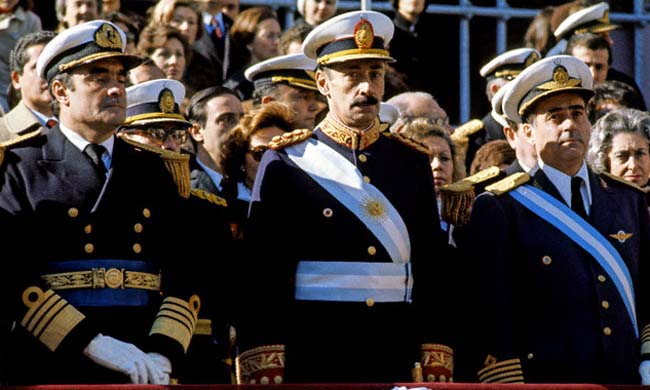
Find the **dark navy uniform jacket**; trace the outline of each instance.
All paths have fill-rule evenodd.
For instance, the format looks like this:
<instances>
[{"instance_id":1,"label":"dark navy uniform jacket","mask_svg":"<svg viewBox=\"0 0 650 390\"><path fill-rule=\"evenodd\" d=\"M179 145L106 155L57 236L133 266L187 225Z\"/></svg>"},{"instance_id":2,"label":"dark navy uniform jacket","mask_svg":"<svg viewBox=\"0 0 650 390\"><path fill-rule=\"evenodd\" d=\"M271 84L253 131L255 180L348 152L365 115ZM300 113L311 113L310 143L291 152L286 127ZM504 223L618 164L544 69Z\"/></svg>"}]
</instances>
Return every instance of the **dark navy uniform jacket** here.
<instances>
[{"instance_id":1,"label":"dark navy uniform jacket","mask_svg":"<svg viewBox=\"0 0 650 390\"><path fill-rule=\"evenodd\" d=\"M411 380L410 370L419 358L419 344L425 341L445 343L448 300L445 283L449 276L445 269L446 263L450 261L445 236L440 229L431 170L426 155L375 130L376 141L359 149L337 143L318 128L312 135L353 163L367 180L383 192L402 217L410 235L412 272L414 280L413 302L346 302L300 301L294 299L296 268L298 261L391 262L389 255L377 238L342 204L291 161L284 150L270 150L263 156L254 187L247 247L256 249L256 255L249 259L243 273L247 275L255 274L253 290L254 302L246 308L249 322L255 328L242 327L239 336L242 351L257 345L286 343L286 382L373 382ZM347 138L348 142L362 144L363 140Z\"/></svg>"},{"instance_id":2,"label":"dark navy uniform jacket","mask_svg":"<svg viewBox=\"0 0 650 390\"><path fill-rule=\"evenodd\" d=\"M471 242L460 243L469 254L470 268L476 270L476 326L480 329L478 337L482 342L474 344L482 361L501 362L519 358L523 373L523 380L528 383L611 383L640 384L638 370L640 345L623 302L609 276L595 259L556 228L517 202L507 193L497 196L486 192L475 200L468 229ZM648 269L650 230L647 207L640 191L617 181L590 173L592 200L588 222L608 240L623 258L634 283L639 332L648 324ZM562 201L560 194L542 171L538 170L530 183ZM630 237L621 241L610 236L621 232L630 233Z\"/></svg>"},{"instance_id":3,"label":"dark navy uniform jacket","mask_svg":"<svg viewBox=\"0 0 650 390\"><path fill-rule=\"evenodd\" d=\"M116 137L112 157L112 166L104 184L89 159L66 138L56 126L47 133L5 150L0 179L0 227L6 253L5 260L12 263L11 273L5 274L1 297L4 314L16 321L11 346L0 348L10 362L10 381L16 383L112 383L128 382L128 378L98 366L83 355L82 351L95 335L101 333L136 345L146 352L157 351L171 358L173 367L183 354L182 344L170 337L149 334L163 298L171 296L187 301L193 293L193 288L184 276L193 267L182 260L188 256L186 244L185 203L159 155L136 147ZM63 262L73 270L80 263L83 270L94 268L92 261L105 259L136 261L143 266L148 274L161 274L161 291L121 288L104 288L90 291L107 295L85 301L77 295L80 289L55 290L70 303L80 298L79 305L70 304L86 317L65 335L55 351L51 352L42 342L48 335L37 328L29 330L20 324L28 311L23 294L31 286L47 291L42 275L62 272L61 266L54 263ZM50 310L51 319L40 324L46 329L58 319ZM134 290L138 303L132 303Z\"/></svg>"}]
</instances>

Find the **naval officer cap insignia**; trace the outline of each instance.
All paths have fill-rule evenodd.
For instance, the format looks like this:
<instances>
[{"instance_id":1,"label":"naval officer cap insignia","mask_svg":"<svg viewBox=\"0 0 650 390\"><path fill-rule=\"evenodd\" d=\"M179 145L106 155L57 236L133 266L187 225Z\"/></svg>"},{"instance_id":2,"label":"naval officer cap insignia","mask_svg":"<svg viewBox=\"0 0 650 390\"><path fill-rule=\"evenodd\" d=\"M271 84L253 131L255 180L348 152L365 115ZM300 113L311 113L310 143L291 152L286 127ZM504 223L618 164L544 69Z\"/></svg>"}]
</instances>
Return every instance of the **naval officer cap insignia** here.
<instances>
[{"instance_id":1,"label":"naval officer cap insignia","mask_svg":"<svg viewBox=\"0 0 650 390\"><path fill-rule=\"evenodd\" d=\"M125 125L141 125L160 122L174 122L189 126L191 125L180 112L180 106L185 95L185 88L181 82L171 79L155 79L132 86L126 89L127 97L127 105Z\"/></svg>"},{"instance_id":2,"label":"naval officer cap insignia","mask_svg":"<svg viewBox=\"0 0 650 390\"><path fill-rule=\"evenodd\" d=\"M37 61L37 72L40 77L49 81L57 74L94 61L111 58L119 59L127 70L139 65L142 61L142 57L125 54L126 40L125 33L114 24L104 20L94 20L67 29L60 33L45 46Z\"/></svg>"},{"instance_id":3,"label":"naval officer cap insignia","mask_svg":"<svg viewBox=\"0 0 650 390\"><path fill-rule=\"evenodd\" d=\"M554 36L558 39L569 38L572 34L595 33L601 33L611 31L620 28L620 25L610 23L609 18L609 5L605 2L601 2L582 9L570 15L555 29Z\"/></svg>"},{"instance_id":4,"label":"naval officer cap insignia","mask_svg":"<svg viewBox=\"0 0 650 390\"><path fill-rule=\"evenodd\" d=\"M586 103L593 94L593 80L589 68L580 60L575 57L567 55L559 55L545 58L533 64L527 68L512 81L503 98L502 108L505 115L515 122L522 123L523 119L536 102L543 98L561 93L572 92L582 96Z\"/></svg>"},{"instance_id":5,"label":"naval officer cap insignia","mask_svg":"<svg viewBox=\"0 0 650 390\"><path fill-rule=\"evenodd\" d=\"M246 79L253 82L256 90L270 84L283 83L297 87L312 90L317 90L316 84L314 78L314 71L317 65L315 60L307 57L301 53L296 54L291 54L274 57L258 63L246 69L245 74Z\"/></svg>"},{"instance_id":6,"label":"naval officer cap insignia","mask_svg":"<svg viewBox=\"0 0 650 390\"><path fill-rule=\"evenodd\" d=\"M354 11L342 14L328 20L314 28L305 39L302 46L303 53L308 57L316 60L320 65L324 65L358 59L379 59L394 62L387 49L389 43L393 36L394 26L390 18L378 11Z\"/></svg>"},{"instance_id":7,"label":"naval officer cap insignia","mask_svg":"<svg viewBox=\"0 0 650 390\"><path fill-rule=\"evenodd\" d=\"M480 76L489 80L495 78L504 78L508 80L512 80L516 76L524 69L541 58L540 52L531 48L519 48L504 52L491 60L480 69Z\"/></svg>"}]
</instances>

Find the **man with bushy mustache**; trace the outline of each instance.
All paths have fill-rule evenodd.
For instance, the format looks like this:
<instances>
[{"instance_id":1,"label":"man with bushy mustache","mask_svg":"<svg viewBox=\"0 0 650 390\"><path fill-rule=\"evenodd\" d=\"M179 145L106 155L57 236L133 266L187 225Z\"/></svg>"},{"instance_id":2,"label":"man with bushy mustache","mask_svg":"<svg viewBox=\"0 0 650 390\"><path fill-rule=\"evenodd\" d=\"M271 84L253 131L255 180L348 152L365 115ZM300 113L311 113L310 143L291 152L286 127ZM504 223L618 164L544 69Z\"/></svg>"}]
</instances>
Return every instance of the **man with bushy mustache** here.
<instances>
[{"instance_id":1,"label":"man with bushy mustache","mask_svg":"<svg viewBox=\"0 0 650 390\"><path fill-rule=\"evenodd\" d=\"M242 258L244 279L255 300L245 305L247 316L237 330L241 354L237 358L239 383L372 382L412 381L411 370L416 362L422 364L424 379L430 381L452 381L453 352L449 345L449 297L447 283L452 279L444 265L448 259L448 249L445 236L440 229L432 174L426 147L389 132L388 124L380 121L378 114L383 94L387 63L393 61L386 49L394 28L389 18L375 11L357 11L340 15L325 22L308 35L303 44L303 53L318 62L315 75L317 89L326 97L329 109L327 116L313 131L298 130L273 139L261 161L253 191L248 238L256 253ZM425 321L426 316L434 313L436 321Z\"/></svg>"}]
</instances>

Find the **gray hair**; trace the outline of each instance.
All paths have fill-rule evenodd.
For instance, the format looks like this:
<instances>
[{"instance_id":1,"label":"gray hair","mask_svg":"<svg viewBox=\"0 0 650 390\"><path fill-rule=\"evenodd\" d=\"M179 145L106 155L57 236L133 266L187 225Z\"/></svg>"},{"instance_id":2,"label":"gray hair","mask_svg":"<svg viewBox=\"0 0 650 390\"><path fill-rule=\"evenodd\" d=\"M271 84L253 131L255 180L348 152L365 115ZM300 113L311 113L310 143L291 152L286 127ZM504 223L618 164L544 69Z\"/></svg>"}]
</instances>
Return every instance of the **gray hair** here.
<instances>
[{"instance_id":1,"label":"gray hair","mask_svg":"<svg viewBox=\"0 0 650 390\"><path fill-rule=\"evenodd\" d=\"M590 144L587 158L594 169L600 172L609 172L610 166L608 155L611 149L614 136L620 133L635 133L641 135L650 143L650 115L646 112L630 108L623 108L611 111L599 119L592 128Z\"/></svg>"}]
</instances>

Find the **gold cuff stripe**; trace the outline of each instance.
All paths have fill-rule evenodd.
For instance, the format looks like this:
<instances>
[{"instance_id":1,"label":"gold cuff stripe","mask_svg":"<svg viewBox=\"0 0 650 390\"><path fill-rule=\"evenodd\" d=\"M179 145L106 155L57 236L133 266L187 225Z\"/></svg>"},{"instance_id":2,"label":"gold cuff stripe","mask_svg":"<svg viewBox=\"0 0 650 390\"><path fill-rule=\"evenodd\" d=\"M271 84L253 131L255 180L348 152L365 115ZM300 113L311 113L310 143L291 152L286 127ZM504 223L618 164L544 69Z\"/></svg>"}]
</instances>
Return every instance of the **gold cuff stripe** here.
<instances>
[{"instance_id":1,"label":"gold cuff stripe","mask_svg":"<svg viewBox=\"0 0 650 390\"><path fill-rule=\"evenodd\" d=\"M182 325L177 321L165 316L158 316L154 322L151 330L150 335L157 334L164 335L173 339L180 343L186 353L193 333L184 325Z\"/></svg>"},{"instance_id":2,"label":"gold cuff stripe","mask_svg":"<svg viewBox=\"0 0 650 390\"><path fill-rule=\"evenodd\" d=\"M39 340L45 344L51 351L55 351L58 347L63 339L67 336L69 332L77 326L85 317L84 315L71 305L65 305L65 306L44 330L42 334L40 335Z\"/></svg>"},{"instance_id":3,"label":"gold cuff stripe","mask_svg":"<svg viewBox=\"0 0 650 390\"><path fill-rule=\"evenodd\" d=\"M194 324L188 318L177 312L169 310L162 310L158 313L157 318L167 317L169 319L177 322L185 328L186 328L188 332L192 333L194 329Z\"/></svg>"},{"instance_id":4,"label":"gold cuff stripe","mask_svg":"<svg viewBox=\"0 0 650 390\"><path fill-rule=\"evenodd\" d=\"M53 305L62 298L51 290L48 290L45 294L42 294L39 298L30 308L26 314L21 322L21 325L31 332L36 325L40 320L40 319L47 311Z\"/></svg>"},{"instance_id":5,"label":"gold cuff stripe","mask_svg":"<svg viewBox=\"0 0 650 390\"><path fill-rule=\"evenodd\" d=\"M50 351L55 351L63 340L71 330L75 328L85 317L84 315L53 291L48 289L44 294L41 289L37 287L30 287L23 292L23 300L26 306L30 308L22 320L20 325L24 327L44 344ZM31 294L37 294L36 302L28 299Z\"/></svg>"},{"instance_id":6,"label":"gold cuff stripe","mask_svg":"<svg viewBox=\"0 0 650 390\"><path fill-rule=\"evenodd\" d=\"M515 359L511 359L502 361L488 366L478 371L479 380L483 381L483 378L487 377L496 373L507 371L521 370L521 362L519 358Z\"/></svg>"},{"instance_id":7,"label":"gold cuff stripe","mask_svg":"<svg viewBox=\"0 0 650 390\"><path fill-rule=\"evenodd\" d=\"M518 380L523 381L523 374L522 370L513 370L515 371L510 371L499 373L495 375L483 377L479 378L480 382L485 383L496 383L513 382Z\"/></svg>"},{"instance_id":8,"label":"gold cuff stripe","mask_svg":"<svg viewBox=\"0 0 650 390\"><path fill-rule=\"evenodd\" d=\"M63 299L59 299L51 308L46 311L32 332L35 336L39 337L43 330L48 326L55 316L57 316L60 311L67 305L67 301Z\"/></svg>"},{"instance_id":9,"label":"gold cuff stripe","mask_svg":"<svg viewBox=\"0 0 650 390\"><path fill-rule=\"evenodd\" d=\"M196 301L196 305L200 305L199 301L198 296L195 295L190 298L190 300L188 301L178 298L172 297L166 297L163 301L163 307L167 304L171 304L176 305L184 309L190 313L195 322L198 317L198 308L196 309L192 308L192 303Z\"/></svg>"},{"instance_id":10,"label":"gold cuff stripe","mask_svg":"<svg viewBox=\"0 0 650 390\"><path fill-rule=\"evenodd\" d=\"M166 311L176 312L186 318L191 324L192 329L198 318L198 313L194 312L190 307L188 302L182 300L178 300L178 302L171 301L169 297L163 301L159 313Z\"/></svg>"}]
</instances>

